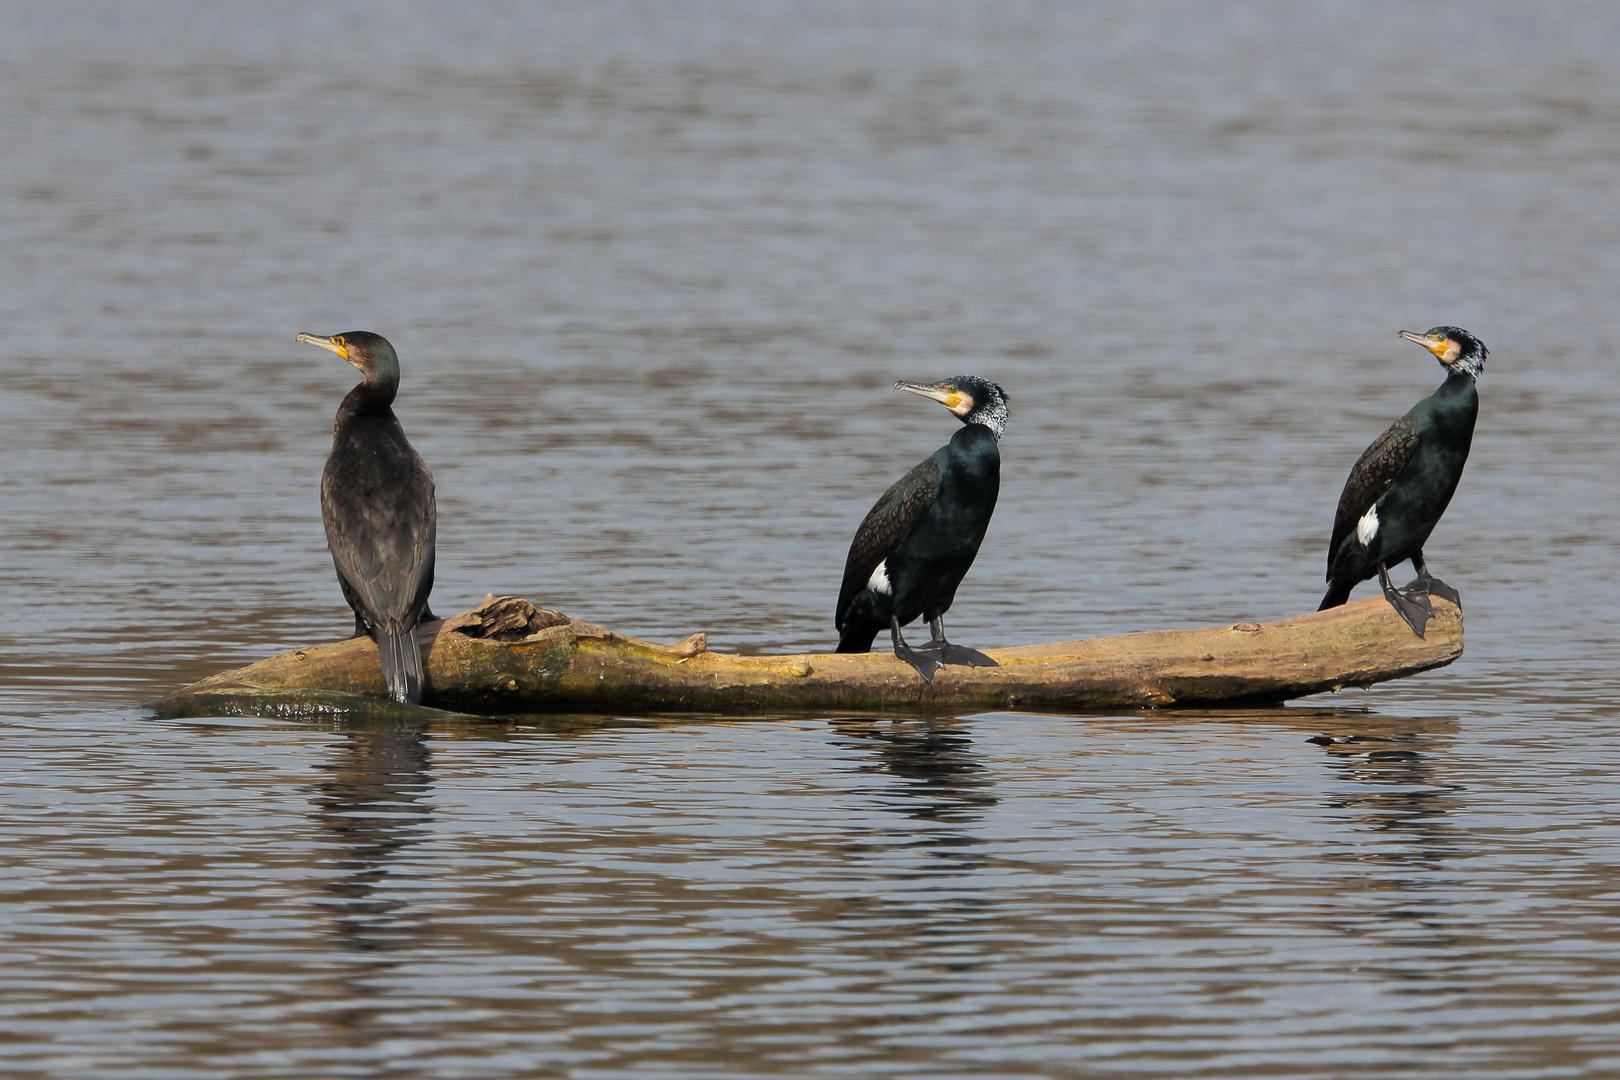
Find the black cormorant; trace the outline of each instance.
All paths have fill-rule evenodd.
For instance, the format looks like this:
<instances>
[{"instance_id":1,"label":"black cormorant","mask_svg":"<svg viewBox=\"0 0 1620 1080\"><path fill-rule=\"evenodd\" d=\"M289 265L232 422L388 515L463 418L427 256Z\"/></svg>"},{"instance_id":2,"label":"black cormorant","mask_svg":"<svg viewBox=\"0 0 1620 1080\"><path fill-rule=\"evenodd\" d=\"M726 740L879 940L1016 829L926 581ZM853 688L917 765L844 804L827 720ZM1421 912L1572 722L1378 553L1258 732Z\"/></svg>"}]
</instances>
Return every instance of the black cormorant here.
<instances>
[{"instance_id":1,"label":"black cormorant","mask_svg":"<svg viewBox=\"0 0 1620 1080\"><path fill-rule=\"evenodd\" d=\"M322 518L342 593L355 613L355 636L368 635L377 643L384 681L392 701L416 704L422 699L424 674L414 628L434 618L427 605L434 575L436 512L433 480L428 468L409 443L391 408L399 384L399 363L392 345L380 335L356 330L328 338L301 332L296 339L331 351L355 366L366 378L343 398L335 419L333 447L323 473L321 490Z\"/></svg>"},{"instance_id":2,"label":"black cormorant","mask_svg":"<svg viewBox=\"0 0 1620 1080\"><path fill-rule=\"evenodd\" d=\"M840 653L868 653L879 630L890 630L895 655L913 665L927 682L943 664L998 666L989 656L945 641L942 618L978 551L992 515L999 491L999 443L1008 415L1007 398L999 386L974 376L959 376L931 385L900 381L894 387L940 401L964 422L948 443L911 470L880 498L856 531L848 555L835 617ZM931 641L913 649L904 640L900 629L921 615L930 623Z\"/></svg>"},{"instance_id":3,"label":"black cormorant","mask_svg":"<svg viewBox=\"0 0 1620 1080\"><path fill-rule=\"evenodd\" d=\"M1421 335L1402 330L1398 336L1426 347L1449 372L1439 388L1400 418L1363 453L1351 470L1339 502L1328 553L1328 590L1319 609L1345 604L1355 585L1376 575L1388 600L1421 638L1432 612L1429 594L1459 603L1458 593L1428 573L1422 549L1452 497L1467 459L1478 410L1476 382L1488 356L1487 347L1469 332L1454 326L1438 326ZM1418 578L1402 590L1392 586L1387 567L1411 559Z\"/></svg>"}]
</instances>

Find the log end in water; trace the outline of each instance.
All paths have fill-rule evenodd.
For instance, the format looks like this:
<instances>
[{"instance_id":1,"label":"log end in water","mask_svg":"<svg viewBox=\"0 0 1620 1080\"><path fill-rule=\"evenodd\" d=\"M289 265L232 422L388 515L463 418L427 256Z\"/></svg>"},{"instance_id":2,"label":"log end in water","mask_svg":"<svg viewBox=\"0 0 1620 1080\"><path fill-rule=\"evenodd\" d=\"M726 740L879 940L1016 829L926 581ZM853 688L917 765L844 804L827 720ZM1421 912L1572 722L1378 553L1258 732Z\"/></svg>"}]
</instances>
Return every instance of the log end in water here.
<instances>
[{"instance_id":1,"label":"log end in water","mask_svg":"<svg viewBox=\"0 0 1620 1080\"><path fill-rule=\"evenodd\" d=\"M1280 702L1340 688L1362 687L1450 664L1464 651L1461 610L1437 597L1425 638L1417 638L1381 595L1272 623L1241 622L1201 629L1150 631L1120 636L988 650L1000 668L948 667L926 684L912 668L885 650L864 655L745 656L709 652L702 632L669 646L626 637L514 597L488 597L475 609L419 629L427 675L425 706L471 714L585 712L633 715L688 713L775 715L791 713L1037 710L1076 712L1129 708ZM414 711L387 702L374 643L362 638L304 648L202 680L150 705L164 716L243 715L289 717L394 716Z\"/></svg>"}]
</instances>

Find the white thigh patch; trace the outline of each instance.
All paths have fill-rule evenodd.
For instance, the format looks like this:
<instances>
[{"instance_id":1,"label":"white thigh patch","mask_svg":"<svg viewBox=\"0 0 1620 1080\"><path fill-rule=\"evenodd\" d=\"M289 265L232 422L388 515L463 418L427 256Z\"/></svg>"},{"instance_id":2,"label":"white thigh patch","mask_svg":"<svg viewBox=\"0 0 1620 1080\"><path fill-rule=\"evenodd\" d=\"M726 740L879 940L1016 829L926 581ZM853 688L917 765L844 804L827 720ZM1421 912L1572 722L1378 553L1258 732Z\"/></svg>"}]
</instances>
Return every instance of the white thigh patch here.
<instances>
[{"instance_id":1,"label":"white thigh patch","mask_svg":"<svg viewBox=\"0 0 1620 1080\"><path fill-rule=\"evenodd\" d=\"M887 573L886 559L880 562L872 574L866 587L871 590L886 595L892 595L893 589Z\"/></svg>"},{"instance_id":2,"label":"white thigh patch","mask_svg":"<svg viewBox=\"0 0 1620 1080\"><path fill-rule=\"evenodd\" d=\"M1363 515L1356 526L1356 536L1363 547L1367 547L1378 533L1379 525L1376 504Z\"/></svg>"}]
</instances>

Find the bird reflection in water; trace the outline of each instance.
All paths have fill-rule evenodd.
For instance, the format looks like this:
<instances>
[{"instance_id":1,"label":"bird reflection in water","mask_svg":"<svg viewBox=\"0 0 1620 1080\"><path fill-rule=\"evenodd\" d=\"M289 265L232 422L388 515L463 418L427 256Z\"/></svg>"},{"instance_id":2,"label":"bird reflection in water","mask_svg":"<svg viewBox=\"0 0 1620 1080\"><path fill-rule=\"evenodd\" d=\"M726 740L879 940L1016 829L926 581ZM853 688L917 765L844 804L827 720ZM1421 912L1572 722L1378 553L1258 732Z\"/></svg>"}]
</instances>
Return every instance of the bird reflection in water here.
<instances>
[{"instance_id":1,"label":"bird reflection in water","mask_svg":"<svg viewBox=\"0 0 1620 1080\"><path fill-rule=\"evenodd\" d=\"M937 868L963 872L980 868L989 860L976 849L983 840L957 827L980 820L985 810L997 804L989 772L977 754L963 725L951 718L922 718L906 720L882 720L843 718L830 721L843 745L873 753L858 769L865 774L883 773L906 782L902 787L887 782L876 788L858 788L856 792L911 818L937 825L918 834L908 830L906 842L941 860Z\"/></svg>"},{"instance_id":2,"label":"bird reflection in water","mask_svg":"<svg viewBox=\"0 0 1620 1080\"><path fill-rule=\"evenodd\" d=\"M1376 855L1382 860L1433 865L1459 851L1446 817L1461 807L1461 785L1446 780L1444 751L1450 747L1449 733L1457 729L1456 720L1402 720L1388 717L1366 718L1361 725L1341 724L1338 732L1321 734L1309 740L1326 750L1338 776L1353 781L1353 786L1334 793L1325 804L1331 808L1355 811L1356 817L1376 831L1411 841L1407 844L1393 844Z\"/></svg>"},{"instance_id":3,"label":"bird reflection in water","mask_svg":"<svg viewBox=\"0 0 1620 1080\"><path fill-rule=\"evenodd\" d=\"M409 915L406 901L387 885L400 876L400 856L425 839L432 810L430 752L424 727L412 722L349 729L333 748L333 757L320 767L329 775L310 789L315 821L329 834L337 849L333 864L339 873L324 885L325 896L316 901L329 913L340 950L359 959L344 980L343 994L357 1001L375 1001L380 990L369 983L402 962L398 954L421 942L427 932L425 924ZM376 1027L378 1008L358 1007L341 1011L335 1019L340 1026L364 1030Z\"/></svg>"},{"instance_id":4,"label":"bird reflection in water","mask_svg":"<svg viewBox=\"0 0 1620 1080\"><path fill-rule=\"evenodd\" d=\"M997 804L989 774L979 758L964 727L953 719L882 720L842 718L829 721L846 746L875 752L873 761L859 768L864 773L885 773L909 782L898 791L890 784L875 793L887 804L903 809L911 818L952 823L978 821L984 810Z\"/></svg>"},{"instance_id":5,"label":"bird reflection in water","mask_svg":"<svg viewBox=\"0 0 1620 1080\"><path fill-rule=\"evenodd\" d=\"M1387 897L1390 904L1379 912L1380 918L1406 931L1421 926L1424 946L1445 950L1458 944L1458 927L1422 898L1443 879L1435 876L1446 860L1466 853L1466 834L1457 830L1452 817L1464 808L1463 785L1446 778L1446 752L1459 725L1455 719L1411 719L1343 716L1335 726L1338 730L1309 739L1328 753L1333 776L1351 782L1333 791L1324 804L1331 810L1351 812L1352 818L1378 837L1378 843L1334 847L1334 852L1355 862L1353 871L1336 887L1348 896L1366 893ZM1388 872L1369 872L1369 863Z\"/></svg>"},{"instance_id":6,"label":"bird reflection in water","mask_svg":"<svg viewBox=\"0 0 1620 1080\"><path fill-rule=\"evenodd\" d=\"M905 815L882 830L852 828L843 855L852 862L872 860L874 880L883 882L880 891L849 898L844 913L850 925L872 917L874 940L891 941L902 925L904 937L917 945L914 960L945 978L968 978L991 962L983 949L1002 923L1001 907L984 873L993 864L989 842L971 829L997 801L990 772L975 750L964 726L953 718L882 720L844 718L830 721L841 746L870 755L857 768L865 775L882 774L882 782L853 788L867 809L873 805Z\"/></svg>"}]
</instances>

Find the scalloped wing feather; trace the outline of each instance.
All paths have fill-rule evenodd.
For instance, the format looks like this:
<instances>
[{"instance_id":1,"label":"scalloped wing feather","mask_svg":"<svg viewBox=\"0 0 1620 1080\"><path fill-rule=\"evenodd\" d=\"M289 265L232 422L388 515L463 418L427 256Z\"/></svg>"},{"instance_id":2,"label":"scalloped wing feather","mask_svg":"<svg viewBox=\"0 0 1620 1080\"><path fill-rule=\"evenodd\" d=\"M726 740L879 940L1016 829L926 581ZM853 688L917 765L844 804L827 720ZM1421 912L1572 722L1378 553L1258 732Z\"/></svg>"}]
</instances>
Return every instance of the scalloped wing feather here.
<instances>
[{"instance_id":1,"label":"scalloped wing feather","mask_svg":"<svg viewBox=\"0 0 1620 1080\"><path fill-rule=\"evenodd\" d=\"M940 489L941 467L936 453L918 464L884 493L866 516L856 531L847 559L835 615L835 627L841 629L849 604L866 586L876 568L910 533L937 499Z\"/></svg>"},{"instance_id":2,"label":"scalloped wing feather","mask_svg":"<svg viewBox=\"0 0 1620 1080\"><path fill-rule=\"evenodd\" d=\"M1328 551L1329 577L1334 556L1344 538L1354 531L1359 521L1389 489L1411 461L1421 441L1410 414L1396 421L1367 448L1355 463L1346 481L1338 506Z\"/></svg>"}]
</instances>

